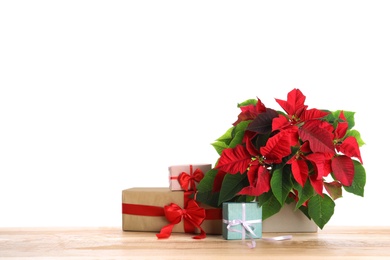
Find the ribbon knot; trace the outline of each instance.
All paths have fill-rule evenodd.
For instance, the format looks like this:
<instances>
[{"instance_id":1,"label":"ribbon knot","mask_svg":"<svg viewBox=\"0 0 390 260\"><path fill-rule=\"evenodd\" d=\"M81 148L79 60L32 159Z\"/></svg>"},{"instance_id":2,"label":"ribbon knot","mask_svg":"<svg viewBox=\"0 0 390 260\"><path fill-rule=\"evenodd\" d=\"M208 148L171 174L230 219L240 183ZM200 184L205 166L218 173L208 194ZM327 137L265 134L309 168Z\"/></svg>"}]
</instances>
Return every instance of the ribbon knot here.
<instances>
[{"instance_id":1,"label":"ribbon knot","mask_svg":"<svg viewBox=\"0 0 390 260\"><path fill-rule=\"evenodd\" d=\"M187 191L190 190L195 190L196 188L195 182L199 183L203 178L204 177L204 173L198 168L193 172L193 167L194 166L190 165L190 173L182 172L178 177L178 181L183 190Z\"/></svg>"},{"instance_id":2,"label":"ribbon knot","mask_svg":"<svg viewBox=\"0 0 390 260\"><path fill-rule=\"evenodd\" d=\"M235 219L230 221L224 220L224 223L227 223L227 229L232 232L239 232L243 234L243 238L244 240L247 236L251 238L256 238L257 236L254 232L254 228L252 224L261 222L261 220L257 220L245 221L239 219ZM243 226L241 231L233 228L231 227L239 225Z\"/></svg>"},{"instance_id":3,"label":"ribbon knot","mask_svg":"<svg viewBox=\"0 0 390 260\"><path fill-rule=\"evenodd\" d=\"M206 216L205 209L200 207L194 200L189 200L187 206L185 209L180 208L177 204L171 203L168 205L164 206L164 211L166 219L171 223L165 226L161 229L159 234L155 235L159 238L169 238L175 225L179 223L183 220L186 233L191 231L194 232L196 228L200 230L200 235L192 237L195 239L201 239L206 237L206 233L200 226L203 222Z\"/></svg>"}]
</instances>

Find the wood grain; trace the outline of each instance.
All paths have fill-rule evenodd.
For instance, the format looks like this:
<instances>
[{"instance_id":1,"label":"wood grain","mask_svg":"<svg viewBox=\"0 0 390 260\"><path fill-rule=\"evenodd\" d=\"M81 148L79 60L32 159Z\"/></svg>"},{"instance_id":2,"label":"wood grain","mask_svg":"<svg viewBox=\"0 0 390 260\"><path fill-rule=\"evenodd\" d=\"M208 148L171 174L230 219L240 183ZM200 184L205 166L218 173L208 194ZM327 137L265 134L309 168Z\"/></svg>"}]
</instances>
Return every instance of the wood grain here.
<instances>
[{"instance_id":1,"label":"wood grain","mask_svg":"<svg viewBox=\"0 0 390 260\"><path fill-rule=\"evenodd\" d=\"M203 240L193 240L190 234L174 233L170 238L163 240L158 240L153 232L123 232L120 227L105 227L101 228L0 228L0 259L7 259L155 259L237 259L333 259L390 259L390 227L326 227L316 233L292 233L292 240L276 241L256 240L256 247L251 249L242 240L225 240L219 235L209 235ZM272 237L282 235L278 233L263 233L263 237Z\"/></svg>"}]
</instances>

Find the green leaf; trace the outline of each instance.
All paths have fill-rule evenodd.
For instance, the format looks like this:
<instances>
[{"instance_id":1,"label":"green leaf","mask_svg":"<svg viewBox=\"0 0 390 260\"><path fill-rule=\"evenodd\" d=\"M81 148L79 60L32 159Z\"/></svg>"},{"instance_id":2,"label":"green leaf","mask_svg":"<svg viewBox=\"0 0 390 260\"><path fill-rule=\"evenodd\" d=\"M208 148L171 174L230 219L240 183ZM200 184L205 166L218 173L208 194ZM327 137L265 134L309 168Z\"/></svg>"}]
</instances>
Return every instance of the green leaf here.
<instances>
[{"instance_id":1,"label":"green leaf","mask_svg":"<svg viewBox=\"0 0 390 260\"><path fill-rule=\"evenodd\" d=\"M261 204L262 210L262 219L264 220L279 212L282 207L281 205L276 198L276 197L271 194L271 195L268 199L268 200ZM259 205L260 207L260 204Z\"/></svg>"},{"instance_id":2,"label":"green leaf","mask_svg":"<svg viewBox=\"0 0 390 260\"><path fill-rule=\"evenodd\" d=\"M344 109L343 113L346 119L347 119L348 125L348 129L352 129L355 125L355 121L354 118L355 112L351 111L345 111Z\"/></svg>"},{"instance_id":3,"label":"green leaf","mask_svg":"<svg viewBox=\"0 0 390 260\"><path fill-rule=\"evenodd\" d=\"M245 195L239 195L236 199L235 201L238 202L252 202L254 201L254 197L253 196Z\"/></svg>"},{"instance_id":4,"label":"green leaf","mask_svg":"<svg viewBox=\"0 0 390 260\"><path fill-rule=\"evenodd\" d=\"M228 146L225 142L217 141L211 144L217 152L220 156L221 155L224 149L227 148L228 148Z\"/></svg>"},{"instance_id":5,"label":"green leaf","mask_svg":"<svg viewBox=\"0 0 390 260\"><path fill-rule=\"evenodd\" d=\"M235 197L238 192L242 190L242 188L243 188L249 185L249 184L246 173L244 174L226 174L222 183L222 185L218 202L218 205L220 205L224 202L225 202L229 201Z\"/></svg>"},{"instance_id":6,"label":"green leaf","mask_svg":"<svg viewBox=\"0 0 390 260\"><path fill-rule=\"evenodd\" d=\"M274 196L272 192L273 191L269 191L264 193L259 196L257 196L256 200L260 208L264 203L265 203L273 196Z\"/></svg>"},{"instance_id":7,"label":"green leaf","mask_svg":"<svg viewBox=\"0 0 390 260\"><path fill-rule=\"evenodd\" d=\"M299 208L299 209L307 218L311 220L311 218L308 211L308 207L302 206L300 207Z\"/></svg>"},{"instance_id":8,"label":"green leaf","mask_svg":"<svg viewBox=\"0 0 390 260\"><path fill-rule=\"evenodd\" d=\"M236 147L237 145L242 143L243 138L247 127L251 120L246 120L248 121L242 121L235 126L232 131L232 138L229 143L229 147L232 148Z\"/></svg>"},{"instance_id":9,"label":"green leaf","mask_svg":"<svg viewBox=\"0 0 390 260\"><path fill-rule=\"evenodd\" d=\"M294 186L297 191L298 191L298 195L299 199L296 205L295 209L297 209L301 207L303 203L310 199L310 198L315 195L314 190L309 179L307 179L303 188L297 182Z\"/></svg>"},{"instance_id":10,"label":"green leaf","mask_svg":"<svg viewBox=\"0 0 390 260\"><path fill-rule=\"evenodd\" d=\"M251 202L255 201L255 196L253 196L245 195L246 201L244 202Z\"/></svg>"},{"instance_id":11,"label":"green leaf","mask_svg":"<svg viewBox=\"0 0 390 260\"><path fill-rule=\"evenodd\" d=\"M285 204L295 203L295 201L292 197L288 196L286 199Z\"/></svg>"},{"instance_id":12,"label":"green leaf","mask_svg":"<svg viewBox=\"0 0 390 260\"><path fill-rule=\"evenodd\" d=\"M278 167L273 171L271 179L271 191L272 189L274 195L281 205L283 205L290 191L293 186L291 179L291 174L288 172L283 172L284 168Z\"/></svg>"},{"instance_id":13,"label":"green leaf","mask_svg":"<svg viewBox=\"0 0 390 260\"><path fill-rule=\"evenodd\" d=\"M216 140L216 141L220 141L226 143L228 145L230 141L232 138L232 132L234 128L233 126L231 127L221 136L217 139Z\"/></svg>"},{"instance_id":14,"label":"green leaf","mask_svg":"<svg viewBox=\"0 0 390 260\"><path fill-rule=\"evenodd\" d=\"M244 131L239 131L237 132L236 132L228 147L233 148L234 148L238 145L241 144L245 133Z\"/></svg>"},{"instance_id":15,"label":"green leaf","mask_svg":"<svg viewBox=\"0 0 390 260\"><path fill-rule=\"evenodd\" d=\"M245 120L247 121L242 121L235 126L232 132L232 136L234 136L237 132L241 132L246 130L248 126L252 121L253 120Z\"/></svg>"},{"instance_id":16,"label":"green leaf","mask_svg":"<svg viewBox=\"0 0 390 260\"><path fill-rule=\"evenodd\" d=\"M219 192L213 192L212 190L215 177L218 171L214 169L212 169L205 173L205 174L203 179L198 183L197 188L196 200L203 203L213 207L217 207L218 205Z\"/></svg>"},{"instance_id":17,"label":"green leaf","mask_svg":"<svg viewBox=\"0 0 390 260\"><path fill-rule=\"evenodd\" d=\"M245 106L250 105L256 105L258 101L257 99L247 99L247 100L242 102L238 104L237 103L237 107Z\"/></svg>"},{"instance_id":18,"label":"green leaf","mask_svg":"<svg viewBox=\"0 0 390 260\"><path fill-rule=\"evenodd\" d=\"M198 183L197 187L197 191L199 192L203 192L212 191L214 180L218 172L218 170L213 168L214 169L211 169L205 173L203 179Z\"/></svg>"},{"instance_id":19,"label":"green leaf","mask_svg":"<svg viewBox=\"0 0 390 260\"><path fill-rule=\"evenodd\" d=\"M328 195L324 194L323 197L317 194L310 199L308 203L308 211L309 215L321 230L330 219L334 213L335 202L334 204L334 202Z\"/></svg>"},{"instance_id":20,"label":"green leaf","mask_svg":"<svg viewBox=\"0 0 390 260\"><path fill-rule=\"evenodd\" d=\"M361 163L355 160L353 160L354 165L354 169L355 173L354 174L354 178L352 183L351 186L343 186L346 191L362 197L364 196L364 189L366 182L366 173L364 168Z\"/></svg>"},{"instance_id":21,"label":"green leaf","mask_svg":"<svg viewBox=\"0 0 390 260\"><path fill-rule=\"evenodd\" d=\"M348 129L352 129L355 125L355 121L354 118L355 112L351 111L349 111L343 110L343 113L348 123ZM338 110L333 112L332 111L333 116L337 119L338 119L340 114L342 110Z\"/></svg>"}]
</instances>

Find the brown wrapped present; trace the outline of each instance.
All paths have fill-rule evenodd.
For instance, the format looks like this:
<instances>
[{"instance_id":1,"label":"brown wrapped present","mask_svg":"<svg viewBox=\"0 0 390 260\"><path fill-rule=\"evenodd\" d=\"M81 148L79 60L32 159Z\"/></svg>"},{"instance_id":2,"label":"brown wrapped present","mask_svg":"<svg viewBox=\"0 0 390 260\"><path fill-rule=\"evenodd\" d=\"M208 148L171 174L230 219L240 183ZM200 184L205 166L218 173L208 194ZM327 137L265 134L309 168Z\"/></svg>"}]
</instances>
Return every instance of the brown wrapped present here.
<instances>
[{"instance_id":1,"label":"brown wrapped present","mask_svg":"<svg viewBox=\"0 0 390 260\"><path fill-rule=\"evenodd\" d=\"M123 231L150 231L163 233L162 228L168 228L172 232L203 234L222 234L222 210L203 205L190 198L191 192L178 191L174 192L167 188L130 188L122 191L122 227ZM196 216L195 218L182 215L169 216L167 213L172 213L174 209L181 214L191 214L192 211ZM198 218L199 228L196 223L192 223L192 219Z\"/></svg>"}]
</instances>

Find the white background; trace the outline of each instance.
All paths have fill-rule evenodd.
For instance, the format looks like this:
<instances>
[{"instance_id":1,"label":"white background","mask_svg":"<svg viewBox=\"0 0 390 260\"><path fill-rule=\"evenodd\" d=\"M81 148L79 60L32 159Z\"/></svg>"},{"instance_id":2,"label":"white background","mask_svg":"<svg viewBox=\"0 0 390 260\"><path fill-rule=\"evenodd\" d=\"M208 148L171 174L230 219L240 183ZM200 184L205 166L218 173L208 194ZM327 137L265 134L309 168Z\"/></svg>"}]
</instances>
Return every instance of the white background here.
<instances>
[{"instance_id":1,"label":"white background","mask_svg":"<svg viewBox=\"0 0 390 260\"><path fill-rule=\"evenodd\" d=\"M236 119L238 112L236 104L250 98L259 97L269 108L280 109L273 98L286 99L289 91L296 87L302 91L310 108L341 109L355 111L356 128L366 143L361 149L367 180L364 198L346 193L336 203L335 213L328 225L389 225L388 207L390 182L389 161L389 135L390 37L390 1L169 1L74 1L0 1L0 226L121 226L121 190L133 187L168 187L168 166L176 164L214 163L218 155L210 144L228 129Z\"/></svg>"}]
</instances>

